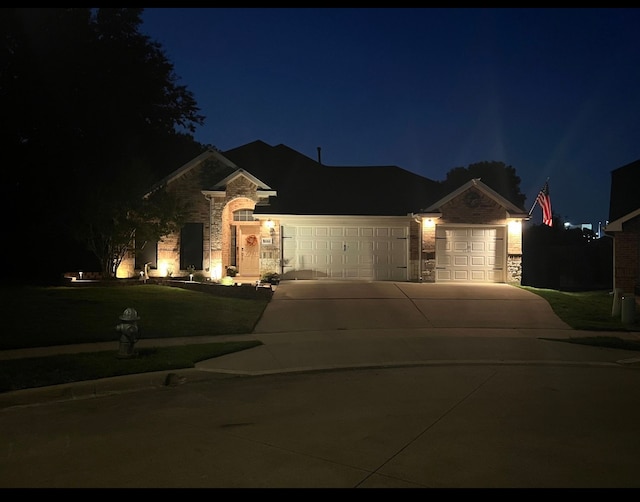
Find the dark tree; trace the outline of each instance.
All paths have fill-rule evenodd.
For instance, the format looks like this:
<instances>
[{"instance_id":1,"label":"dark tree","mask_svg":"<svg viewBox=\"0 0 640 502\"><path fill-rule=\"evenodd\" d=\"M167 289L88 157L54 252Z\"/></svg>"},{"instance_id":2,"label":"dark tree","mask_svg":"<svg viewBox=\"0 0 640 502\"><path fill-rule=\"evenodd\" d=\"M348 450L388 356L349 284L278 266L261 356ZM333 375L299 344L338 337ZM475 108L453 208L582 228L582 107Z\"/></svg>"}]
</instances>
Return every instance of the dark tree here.
<instances>
[{"instance_id":1,"label":"dark tree","mask_svg":"<svg viewBox=\"0 0 640 502\"><path fill-rule=\"evenodd\" d=\"M139 32L143 8L90 9L86 8L4 8L0 20L3 47L0 56L0 104L3 110L0 131L5 170L2 186L2 201L6 205L4 214L9 216L13 238L5 243L6 263L20 269L21 276L60 272L75 266L73 251L81 243L95 251L95 234L108 235L109 229L140 211L140 199L155 180L206 149L192 138L195 127L205 121L191 92L181 84L160 45Z\"/></svg>"},{"instance_id":2,"label":"dark tree","mask_svg":"<svg viewBox=\"0 0 640 502\"><path fill-rule=\"evenodd\" d=\"M509 166L502 162L494 161L485 161L471 164L467 167L456 167L447 172L446 179L441 184L443 194L449 193L472 179L480 178L481 182L488 186L518 207L523 209L526 196L520 192L520 184L521 180L513 167Z\"/></svg>"}]
</instances>

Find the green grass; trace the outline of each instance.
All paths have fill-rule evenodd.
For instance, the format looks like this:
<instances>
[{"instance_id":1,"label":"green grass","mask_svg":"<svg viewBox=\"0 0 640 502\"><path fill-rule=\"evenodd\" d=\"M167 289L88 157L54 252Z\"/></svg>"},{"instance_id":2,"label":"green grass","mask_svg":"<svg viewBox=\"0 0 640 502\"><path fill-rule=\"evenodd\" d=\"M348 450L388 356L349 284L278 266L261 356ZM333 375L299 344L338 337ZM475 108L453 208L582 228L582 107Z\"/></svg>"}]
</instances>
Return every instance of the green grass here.
<instances>
[{"instance_id":1,"label":"green grass","mask_svg":"<svg viewBox=\"0 0 640 502\"><path fill-rule=\"evenodd\" d=\"M194 367L196 362L261 345L259 341L245 341L195 344L170 347L136 349L139 357L118 359L119 335L115 328L119 321L118 317L128 307L134 307L141 318L138 324L142 338L194 337L251 333L268 303L268 299L248 299L224 297L167 286L145 285L116 287L39 287L3 288L0 292L5 325L0 336L0 350L40 347L93 342L113 342L113 351L66 354L34 358L25 358L0 361L0 392L132 374Z\"/></svg>"},{"instance_id":2,"label":"green grass","mask_svg":"<svg viewBox=\"0 0 640 502\"><path fill-rule=\"evenodd\" d=\"M269 301L265 299L247 299L219 296L173 287L147 284L138 286L46 287L1 288L0 301L4 310L2 335L0 335L0 350L119 340L115 327L119 322L118 317L128 307L134 307L142 319L138 322L141 338L166 338L239 334L251 333Z\"/></svg>"},{"instance_id":3,"label":"green grass","mask_svg":"<svg viewBox=\"0 0 640 502\"><path fill-rule=\"evenodd\" d=\"M614 296L606 291L569 292L521 286L521 288L534 293L547 300L553 310L563 321L576 330L599 331L640 331L640 316L636 309L635 322L628 324L622 323L620 315L612 316L612 311Z\"/></svg>"},{"instance_id":4,"label":"green grass","mask_svg":"<svg viewBox=\"0 0 640 502\"><path fill-rule=\"evenodd\" d=\"M521 288L534 293L547 300L555 313L566 323L574 329L584 331L615 332L640 332L640 316L636 305L634 322L628 324L621 322L621 315L612 316L614 296L606 291L569 292L521 286ZM640 341L632 340L614 336L596 335L592 337L574 337L558 339L548 338L544 339L553 341L627 350L640 351Z\"/></svg>"}]
</instances>

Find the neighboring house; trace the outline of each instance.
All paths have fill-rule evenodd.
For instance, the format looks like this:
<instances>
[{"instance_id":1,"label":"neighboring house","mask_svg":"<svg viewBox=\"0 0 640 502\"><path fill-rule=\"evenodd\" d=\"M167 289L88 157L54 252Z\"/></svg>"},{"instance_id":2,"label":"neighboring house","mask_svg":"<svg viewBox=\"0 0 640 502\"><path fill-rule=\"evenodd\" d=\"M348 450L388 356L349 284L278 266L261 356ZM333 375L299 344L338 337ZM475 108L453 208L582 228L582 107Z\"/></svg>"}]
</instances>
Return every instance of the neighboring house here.
<instances>
[{"instance_id":1,"label":"neighboring house","mask_svg":"<svg viewBox=\"0 0 640 502\"><path fill-rule=\"evenodd\" d=\"M284 145L270 146L260 140L225 152L209 150L182 166L159 183L193 204L193 217L180 231L156 243L145 243L142 252L128 257L118 270L118 277L133 277L149 262L149 276L185 276L190 265L215 282L224 277L228 266L236 266L239 280L252 280L270 272L278 272L282 279L334 279L449 282L497 282L520 283L522 256L522 221L529 218L526 211L510 202L476 178L450 193L443 194L439 183L395 166L349 167L328 166L316 161Z\"/></svg>"},{"instance_id":2,"label":"neighboring house","mask_svg":"<svg viewBox=\"0 0 640 502\"><path fill-rule=\"evenodd\" d=\"M613 268L614 288L622 289L623 293L633 293L638 301L640 294L640 160L631 163L611 171L609 222L604 229L605 233L614 238L613 251Z\"/></svg>"}]
</instances>

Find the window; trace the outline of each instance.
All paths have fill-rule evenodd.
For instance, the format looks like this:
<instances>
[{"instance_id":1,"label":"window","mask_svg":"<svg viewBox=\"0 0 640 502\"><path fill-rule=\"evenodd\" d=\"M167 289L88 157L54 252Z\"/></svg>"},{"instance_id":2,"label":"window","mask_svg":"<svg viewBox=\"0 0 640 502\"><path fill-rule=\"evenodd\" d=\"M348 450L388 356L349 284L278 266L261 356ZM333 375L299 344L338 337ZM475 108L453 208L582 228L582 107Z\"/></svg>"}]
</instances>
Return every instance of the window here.
<instances>
[{"instance_id":1,"label":"window","mask_svg":"<svg viewBox=\"0 0 640 502\"><path fill-rule=\"evenodd\" d=\"M186 270L191 264L198 270L202 270L203 258L203 233L204 223L187 223L181 228L180 245L180 270Z\"/></svg>"},{"instance_id":2,"label":"window","mask_svg":"<svg viewBox=\"0 0 640 502\"><path fill-rule=\"evenodd\" d=\"M146 241L141 244L135 243L140 246L136 248L135 259L135 268L139 270L144 270L144 266L148 263L150 268L154 269L157 268L157 256L158 240Z\"/></svg>"},{"instance_id":3,"label":"window","mask_svg":"<svg viewBox=\"0 0 640 502\"><path fill-rule=\"evenodd\" d=\"M233 221L254 221L253 212L253 210L245 209L241 209L243 210L238 210L233 213Z\"/></svg>"}]
</instances>

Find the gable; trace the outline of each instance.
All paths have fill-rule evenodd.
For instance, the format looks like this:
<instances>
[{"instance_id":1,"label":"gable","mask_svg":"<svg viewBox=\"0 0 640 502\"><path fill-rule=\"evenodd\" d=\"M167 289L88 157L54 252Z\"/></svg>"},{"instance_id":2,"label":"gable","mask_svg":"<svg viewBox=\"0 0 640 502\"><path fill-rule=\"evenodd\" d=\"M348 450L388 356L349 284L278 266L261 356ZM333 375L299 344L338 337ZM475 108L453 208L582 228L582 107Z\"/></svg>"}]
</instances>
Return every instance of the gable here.
<instances>
[{"instance_id":1,"label":"gable","mask_svg":"<svg viewBox=\"0 0 640 502\"><path fill-rule=\"evenodd\" d=\"M439 213L452 212L457 213L462 207L466 208L467 214L473 214L474 211L478 212L482 212L487 216L495 216L498 220L506 217L527 219L529 215L521 209L476 178L469 181L455 190L446 195L421 211L423 213ZM448 215L451 217L458 218L458 216Z\"/></svg>"},{"instance_id":2,"label":"gable","mask_svg":"<svg viewBox=\"0 0 640 502\"><path fill-rule=\"evenodd\" d=\"M207 150L169 174L152 186L146 196L148 196L156 190L164 186L169 186L177 181L197 174L199 176L197 182L199 188L203 188L208 184L225 176L238 169L231 161L219 153L213 150Z\"/></svg>"}]
</instances>

